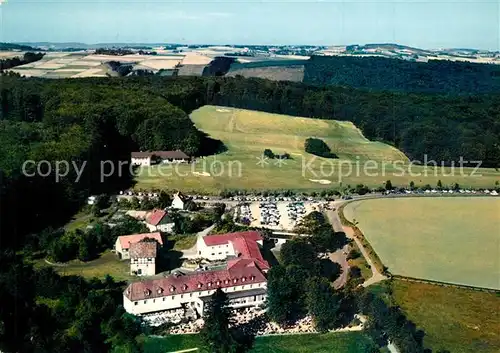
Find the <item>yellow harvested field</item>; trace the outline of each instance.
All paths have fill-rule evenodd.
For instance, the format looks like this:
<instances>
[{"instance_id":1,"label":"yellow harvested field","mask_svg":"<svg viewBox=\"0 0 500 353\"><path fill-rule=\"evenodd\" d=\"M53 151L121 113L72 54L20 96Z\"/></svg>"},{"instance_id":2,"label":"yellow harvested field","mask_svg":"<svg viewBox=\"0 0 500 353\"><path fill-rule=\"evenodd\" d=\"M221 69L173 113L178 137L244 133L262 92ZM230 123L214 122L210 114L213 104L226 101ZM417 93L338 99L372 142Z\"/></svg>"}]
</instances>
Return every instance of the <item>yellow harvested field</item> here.
<instances>
[{"instance_id":1,"label":"yellow harvested field","mask_svg":"<svg viewBox=\"0 0 500 353\"><path fill-rule=\"evenodd\" d=\"M106 77L106 76L103 70L99 68L95 68L93 69L89 69L72 76L73 78L86 77Z\"/></svg>"},{"instance_id":2,"label":"yellow harvested field","mask_svg":"<svg viewBox=\"0 0 500 353\"><path fill-rule=\"evenodd\" d=\"M40 77L46 74L47 72L46 70L28 69L21 70L15 69L9 71L20 74L21 76L32 77Z\"/></svg>"},{"instance_id":3,"label":"yellow harvested field","mask_svg":"<svg viewBox=\"0 0 500 353\"><path fill-rule=\"evenodd\" d=\"M71 65L74 66L87 66L91 67L100 65L101 64L99 61L85 60L78 60L71 62Z\"/></svg>"},{"instance_id":4,"label":"yellow harvested field","mask_svg":"<svg viewBox=\"0 0 500 353\"><path fill-rule=\"evenodd\" d=\"M152 60L141 61L140 64L142 66L146 66L157 70L164 69L173 69L180 61L180 59L175 60L169 59L165 60L161 60L155 59L156 60L150 59Z\"/></svg>"},{"instance_id":5,"label":"yellow harvested field","mask_svg":"<svg viewBox=\"0 0 500 353\"><path fill-rule=\"evenodd\" d=\"M56 69L60 69L67 65L64 64L51 62L46 62L36 66L37 69L49 69L51 70Z\"/></svg>"},{"instance_id":6,"label":"yellow harvested field","mask_svg":"<svg viewBox=\"0 0 500 353\"><path fill-rule=\"evenodd\" d=\"M186 55L182 61L183 66L184 65L206 65L213 61L213 59L207 56L194 53L190 53Z\"/></svg>"},{"instance_id":7,"label":"yellow harvested field","mask_svg":"<svg viewBox=\"0 0 500 353\"><path fill-rule=\"evenodd\" d=\"M85 71L85 69L75 69L77 68L73 69L69 68L70 69L59 69L52 71L55 72L74 72L75 74L78 73Z\"/></svg>"},{"instance_id":8,"label":"yellow harvested field","mask_svg":"<svg viewBox=\"0 0 500 353\"><path fill-rule=\"evenodd\" d=\"M20 57L24 55L24 52L8 51L0 51L0 59L5 59L17 57Z\"/></svg>"}]
</instances>

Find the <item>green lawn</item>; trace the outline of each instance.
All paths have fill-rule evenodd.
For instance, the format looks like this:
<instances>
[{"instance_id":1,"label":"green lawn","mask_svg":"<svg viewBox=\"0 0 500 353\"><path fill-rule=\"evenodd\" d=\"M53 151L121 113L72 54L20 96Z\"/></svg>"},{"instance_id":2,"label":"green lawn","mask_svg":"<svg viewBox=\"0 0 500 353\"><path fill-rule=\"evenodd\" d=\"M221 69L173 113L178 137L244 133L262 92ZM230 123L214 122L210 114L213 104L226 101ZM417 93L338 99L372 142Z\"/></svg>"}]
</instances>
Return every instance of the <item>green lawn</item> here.
<instances>
[{"instance_id":1,"label":"green lawn","mask_svg":"<svg viewBox=\"0 0 500 353\"><path fill-rule=\"evenodd\" d=\"M471 352L490 353L500 353L500 295L464 289L453 288L427 284L398 281L393 281L393 297L398 305L402 308L408 318L425 331L424 344L435 352L446 349L454 353L467 353Z\"/></svg>"},{"instance_id":2,"label":"green lawn","mask_svg":"<svg viewBox=\"0 0 500 353\"><path fill-rule=\"evenodd\" d=\"M326 334L312 334L263 337L256 338L254 347L249 353L368 353L373 346L371 340L361 333L330 333ZM144 343L144 353L164 353L195 348L199 348L201 345L199 335L172 335L165 338L147 338Z\"/></svg>"},{"instance_id":3,"label":"green lawn","mask_svg":"<svg viewBox=\"0 0 500 353\"><path fill-rule=\"evenodd\" d=\"M373 187L382 186L388 178L395 185L407 186L411 181L420 186L427 184L436 185L439 179L445 185L451 185L456 182L463 186L486 187L491 188L500 177L500 172L488 169L481 169L476 173L482 173L482 177L468 176L472 169L464 169L464 175L444 176L443 172L451 174L450 168L436 170L413 165L411 172L422 176L411 176L407 167L408 159L402 152L387 144L367 140L356 126L349 122L304 118L223 107L205 106L191 113L191 117L197 128L224 142L228 150L221 154L198 160L196 164L175 166L162 165L142 168L137 177L136 189L163 189L216 193L226 189L282 189L288 189L300 191L311 191L323 188L334 188L362 183ZM304 152L304 141L311 136L323 139L340 158L335 160L316 157ZM267 147L277 154L289 153L293 159L280 166L271 160L265 166L257 165L258 159ZM377 163L374 170L372 165L367 165L368 170L363 167L368 160ZM205 176L197 175L193 172L204 172L210 174ZM326 180L331 184L319 184L317 180ZM400 169L403 164L407 165L404 174ZM394 161L400 161L400 165L393 165Z\"/></svg>"},{"instance_id":4,"label":"green lawn","mask_svg":"<svg viewBox=\"0 0 500 353\"><path fill-rule=\"evenodd\" d=\"M443 197L439 198L400 198L365 200L350 203L343 209L347 220L359 222L358 226L384 263L393 274L474 286L500 289L500 261L499 250L500 230L498 221L500 212L500 198L488 197Z\"/></svg>"},{"instance_id":5,"label":"green lawn","mask_svg":"<svg viewBox=\"0 0 500 353\"><path fill-rule=\"evenodd\" d=\"M87 227L91 223L93 218L95 218L89 212L81 211L74 216L73 216L71 221L65 226L65 230L68 231L73 231L77 229L83 229Z\"/></svg>"},{"instance_id":6,"label":"green lawn","mask_svg":"<svg viewBox=\"0 0 500 353\"><path fill-rule=\"evenodd\" d=\"M168 235L168 242L172 242L173 244L173 250L186 250L192 248L196 243L197 238L196 234L176 234L174 235Z\"/></svg>"},{"instance_id":7,"label":"green lawn","mask_svg":"<svg viewBox=\"0 0 500 353\"><path fill-rule=\"evenodd\" d=\"M126 281L135 278L129 274L130 269L129 266L129 261L119 260L115 254L109 251L107 251L98 258L88 262L82 262L78 260L73 260L65 264L55 265L53 267L60 275L78 275L89 279L95 277L102 279L108 274L116 280L122 280ZM51 266L43 260L39 260L36 266Z\"/></svg>"}]
</instances>

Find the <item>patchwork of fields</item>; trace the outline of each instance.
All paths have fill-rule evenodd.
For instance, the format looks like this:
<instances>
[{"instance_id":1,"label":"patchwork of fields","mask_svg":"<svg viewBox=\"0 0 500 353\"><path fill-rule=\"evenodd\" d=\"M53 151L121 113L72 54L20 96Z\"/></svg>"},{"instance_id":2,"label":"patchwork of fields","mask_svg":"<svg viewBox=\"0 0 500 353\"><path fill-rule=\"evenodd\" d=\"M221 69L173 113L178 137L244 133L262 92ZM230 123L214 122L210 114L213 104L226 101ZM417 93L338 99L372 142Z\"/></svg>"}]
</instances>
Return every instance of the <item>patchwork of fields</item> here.
<instances>
[{"instance_id":1,"label":"patchwork of fields","mask_svg":"<svg viewBox=\"0 0 500 353\"><path fill-rule=\"evenodd\" d=\"M482 169L476 172L484 176L468 175L473 170L464 168L464 175L453 176L448 168L434 170L432 167L412 166L411 171L415 174L401 173L394 161L400 161L399 167L408 164L408 159L402 152L391 146L380 142L369 141L351 122L294 117L248 110L211 106L205 106L191 113L191 117L197 128L222 141L227 147L227 152L198 160L196 164L175 166L162 165L143 168L137 178L136 189L164 189L216 193L226 189L235 189L258 190L269 189L311 191L323 188L338 188L362 183L371 187L383 186L389 178L393 185L408 186L411 180L417 185L436 185L439 179L445 186L457 182L464 187L492 187L496 180L500 180L500 172L490 169ZM340 159L327 159L314 156L304 152L304 141L310 137L322 138ZM292 159L279 163L275 160L260 160L265 149L270 149L276 154L290 153Z\"/></svg>"},{"instance_id":2,"label":"patchwork of fields","mask_svg":"<svg viewBox=\"0 0 500 353\"><path fill-rule=\"evenodd\" d=\"M118 61L122 63L129 63L154 72L164 69L172 69L180 64L187 68L206 64L210 63L213 59L206 56L195 53L160 55L127 55L119 56L90 54L86 52L48 52L41 60L31 63L15 67L11 71L27 77L62 78L101 77L113 76L117 75L105 64L111 61Z\"/></svg>"},{"instance_id":3,"label":"patchwork of fields","mask_svg":"<svg viewBox=\"0 0 500 353\"><path fill-rule=\"evenodd\" d=\"M500 226L498 220L500 213L500 198L492 197L450 197L446 198L400 198L365 200L350 203L343 209L347 219L357 224L380 258L393 274L472 286L500 289Z\"/></svg>"}]
</instances>

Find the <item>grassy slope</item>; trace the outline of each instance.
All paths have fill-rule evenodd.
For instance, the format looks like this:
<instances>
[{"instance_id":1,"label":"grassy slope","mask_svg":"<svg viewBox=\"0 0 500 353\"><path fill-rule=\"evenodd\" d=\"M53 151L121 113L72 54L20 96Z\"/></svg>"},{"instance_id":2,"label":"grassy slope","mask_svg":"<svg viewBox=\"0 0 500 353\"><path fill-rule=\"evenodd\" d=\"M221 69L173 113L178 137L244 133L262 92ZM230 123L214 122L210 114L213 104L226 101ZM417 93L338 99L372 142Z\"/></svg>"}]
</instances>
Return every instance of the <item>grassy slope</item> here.
<instances>
[{"instance_id":1,"label":"grassy slope","mask_svg":"<svg viewBox=\"0 0 500 353\"><path fill-rule=\"evenodd\" d=\"M294 335L266 337L261 337L256 339L254 347L249 353L364 353L369 352L372 343L367 337L362 334L356 333L331 333L322 335L316 334ZM145 340L144 353L169 352L200 347L201 343L198 335L173 335L166 338L149 338Z\"/></svg>"},{"instance_id":2,"label":"grassy slope","mask_svg":"<svg viewBox=\"0 0 500 353\"><path fill-rule=\"evenodd\" d=\"M500 351L500 321L499 317L500 307L500 298L498 294L487 293L470 290L437 286L428 284L393 281L393 296L396 302L404 311L409 319L425 331L424 344L435 352L441 349L446 349L454 353L467 353L471 352L496 353Z\"/></svg>"},{"instance_id":3,"label":"grassy slope","mask_svg":"<svg viewBox=\"0 0 500 353\"><path fill-rule=\"evenodd\" d=\"M346 218L350 220L354 218L359 222L358 226L386 265L392 273L414 277L483 287L500 288L498 280L500 276L500 260L498 256L498 235L499 230L497 221L500 208L500 200L492 197L454 198L405 198L368 200L350 203L344 210Z\"/></svg>"},{"instance_id":4,"label":"grassy slope","mask_svg":"<svg viewBox=\"0 0 500 353\"><path fill-rule=\"evenodd\" d=\"M61 275L78 275L89 279L96 277L101 279L105 278L108 274L116 280L130 280L136 278L136 277L130 275L129 261L120 261L115 254L109 251L107 251L98 258L88 262L82 262L78 260L73 260L65 264L52 266ZM36 264L37 267L50 266L43 260L39 260Z\"/></svg>"},{"instance_id":5,"label":"grassy slope","mask_svg":"<svg viewBox=\"0 0 500 353\"><path fill-rule=\"evenodd\" d=\"M229 150L225 153L200 160L195 166L178 166L176 170L169 166L155 166L143 169L137 179L137 189L148 189L152 188L216 193L224 189L289 189L307 191L364 183L372 187L382 186L388 178L395 185L408 185L411 180L422 186L427 183L435 186L440 178L445 186L456 182L464 186L482 186L493 187L495 180L500 180L500 173L493 170L480 170L484 177L468 176L443 176L441 169L436 171L414 166L412 172L423 176L404 175L389 162L396 161L408 162L406 156L398 150L386 144L367 140L351 122L301 118L239 109L209 106L205 106L193 112L191 116L197 127L225 143ZM309 137L318 137L324 140L341 159L335 160L318 158L304 152L304 142ZM287 152L292 155L293 160L286 161L286 165L279 167L272 163L264 167L256 165L257 159L267 147L277 154ZM378 167L364 171L362 163L358 174L356 163L360 163L370 160L378 162ZM332 184L322 185L308 179L322 179L331 180ZM192 174L192 170L209 172L212 176L197 176ZM311 169L305 167L312 160ZM450 173L448 168L444 173ZM465 170L466 174L472 170Z\"/></svg>"}]
</instances>

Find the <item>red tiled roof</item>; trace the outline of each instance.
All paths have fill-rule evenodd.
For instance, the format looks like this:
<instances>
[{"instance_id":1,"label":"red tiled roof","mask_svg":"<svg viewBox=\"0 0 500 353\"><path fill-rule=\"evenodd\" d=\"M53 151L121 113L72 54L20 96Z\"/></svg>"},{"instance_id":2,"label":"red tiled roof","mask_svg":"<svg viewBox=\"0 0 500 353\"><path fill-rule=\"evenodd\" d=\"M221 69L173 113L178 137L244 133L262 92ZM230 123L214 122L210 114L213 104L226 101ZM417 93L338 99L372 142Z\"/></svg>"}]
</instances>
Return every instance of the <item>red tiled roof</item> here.
<instances>
[{"instance_id":1,"label":"red tiled roof","mask_svg":"<svg viewBox=\"0 0 500 353\"><path fill-rule=\"evenodd\" d=\"M174 151L155 151L135 152L131 152L131 157L134 158L149 158L153 156L155 156L159 157L163 159L189 159L190 157L182 151L178 150Z\"/></svg>"},{"instance_id":2,"label":"red tiled roof","mask_svg":"<svg viewBox=\"0 0 500 353\"><path fill-rule=\"evenodd\" d=\"M235 250L236 254L239 258L252 260L256 261L259 266L263 271L269 269L269 265L267 261L263 257L260 251L258 243L255 241L240 237L232 239L233 247Z\"/></svg>"},{"instance_id":3,"label":"red tiled roof","mask_svg":"<svg viewBox=\"0 0 500 353\"><path fill-rule=\"evenodd\" d=\"M211 246L227 244L234 239L240 237L250 240L255 242L263 239L259 232L255 231L247 231L243 232L239 232L215 235L209 235L202 238L207 246Z\"/></svg>"},{"instance_id":4,"label":"red tiled roof","mask_svg":"<svg viewBox=\"0 0 500 353\"><path fill-rule=\"evenodd\" d=\"M174 151L152 151L151 154L159 157L163 159L188 159L190 158L187 154L182 151L178 150Z\"/></svg>"},{"instance_id":5,"label":"red tiled roof","mask_svg":"<svg viewBox=\"0 0 500 353\"><path fill-rule=\"evenodd\" d=\"M265 276L253 262L254 261L247 262L247 260L237 260L242 264L238 266L233 266L225 270L199 272L187 275L175 277L176 276L169 276L164 278L131 283L124 292L126 296L133 301L179 294L201 291L212 290L218 288L222 288L245 284L259 283L266 282Z\"/></svg>"},{"instance_id":6,"label":"red tiled roof","mask_svg":"<svg viewBox=\"0 0 500 353\"><path fill-rule=\"evenodd\" d=\"M131 158L150 158L152 156L151 152L131 152Z\"/></svg>"},{"instance_id":7,"label":"red tiled roof","mask_svg":"<svg viewBox=\"0 0 500 353\"><path fill-rule=\"evenodd\" d=\"M141 241L139 242L130 244L130 258L152 258L156 257L157 253L157 242Z\"/></svg>"},{"instance_id":8,"label":"red tiled roof","mask_svg":"<svg viewBox=\"0 0 500 353\"><path fill-rule=\"evenodd\" d=\"M154 233L147 233L130 235L122 236L118 237L119 241L121 245L122 249L127 249L129 248L131 243L136 243L144 239L145 238L151 238L156 239L159 243L159 244L163 245L163 241L160 232L156 232Z\"/></svg>"},{"instance_id":9,"label":"red tiled roof","mask_svg":"<svg viewBox=\"0 0 500 353\"><path fill-rule=\"evenodd\" d=\"M239 259L248 259L255 260L262 270L266 270L270 268L268 263L262 256L257 241L264 240L258 231L247 231L245 232L240 232L217 235L210 235L203 238L204 241L207 246L213 246L231 243ZM231 260L228 264L229 267Z\"/></svg>"},{"instance_id":10,"label":"red tiled roof","mask_svg":"<svg viewBox=\"0 0 500 353\"><path fill-rule=\"evenodd\" d=\"M154 210L153 212L149 214L146 218L146 222L149 224L156 226L160 223L163 218L167 214L165 211L161 210Z\"/></svg>"}]
</instances>

